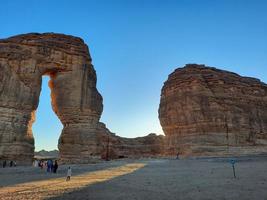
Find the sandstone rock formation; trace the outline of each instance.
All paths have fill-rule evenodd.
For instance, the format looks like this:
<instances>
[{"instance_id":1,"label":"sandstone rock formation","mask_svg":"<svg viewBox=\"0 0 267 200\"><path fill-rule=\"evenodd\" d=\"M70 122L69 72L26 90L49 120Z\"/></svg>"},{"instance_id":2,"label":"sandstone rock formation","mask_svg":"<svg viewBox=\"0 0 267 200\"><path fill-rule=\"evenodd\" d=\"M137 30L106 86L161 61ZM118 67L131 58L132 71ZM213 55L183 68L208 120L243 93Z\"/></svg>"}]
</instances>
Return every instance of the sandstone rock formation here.
<instances>
[{"instance_id":1,"label":"sandstone rock formation","mask_svg":"<svg viewBox=\"0 0 267 200\"><path fill-rule=\"evenodd\" d=\"M168 154L175 154L179 152L185 155L219 155L267 153L267 85L259 80L254 78L242 77L237 74L202 65L190 64L183 68L179 68L170 74L162 89L159 111L159 118L164 132L166 136L166 150Z\"/></svg>"},{"instance_id":2,"label":"sandstone rock formation","mask_svg":"<svg viewBox=\"0 0 267 200\"><path fill-rule=\"evenodd\" d=\"M162 135L156 135L155 133L151 133L148 135L143 137L131 138L127 138L117 137L111 141L111 148L115 153L115 158L118 157L118 158L126 156L127 157L135 158L144 157L157 157L163 155L164 149L164 136Z\"/></svg>"},{"instance_id":3,"label":"sandstone rock formation","mask_svg":"<svg viewBox=\"0 0 267 200\"><path fill-rule=\"evenodd\" d=\"M150 135L143 138L131 139L121 138L110 132L99 120L103 110L102 99L96 88L96 73L91 62L91 59L87 45L79 38L62 34L46 33L43 34L34 33L28 34L20 35L0 40L0 160L16 160L18 164L31 163L34 155L34 139L32 133L32 125L35 119L35 112L38 105L41 87L42 75L48 75L51 79L49 83L51 90L52 107L54 111L59 118L63 125L63 129L59 141L60 158L62 162L89 162L93 159L105 155L107 140L108 139L110 155L115 158L132 156L155 155L159 154L163 145L163 138L160 136Z\"/></svg>"},{"instance_id":4,"label":"sandstone rock formation","mask_svg":"<svg viewBox=\"0 0 267 200\"><path fill-rule=\"evenodd\" d=\"M47 75L51 77L50 84L53 109L64 126L62 133L59 140L59 147L61 159L68 159L80 157L80 159L87 159L93 149L90 138L94 136L103 107L102 102L102 98L96 88L96 73L91 62L91 59L87 45L80 38L59 34L46 33L42 34L33 33L31 34L20 35L0 40L0 146L0 158L5 159L14 159L27 162L30 162L34 153L34 141L31 128L36 110L38 105L40 91L41 87L42 75Z\"/></svg>"},{"instance_id":5,"label":"sandstone rock formation","mask_svg":"<svg viewBox=\"0 0 267 200\"><path fill-rule=\"evenodd\" d=\"M129 157L132 158L151 157L155 157L162 156L164 151L164 135L157 135L153 133L143 137L131 138L125 138L117 136L114 134L109 132L109 130L103 133L103 128L102 133L98 132L97 136L98 145L97 143L98 149L97 155L101 155L102 159L113 159Z\"/></svg>"},{"instance_id":6,"label":"sandstone rock formation","mask_svg":"<svg viewBox=\"0 0 267 200\"><path fill-rule=\"evenodd\" d=\"M110 130L106 128L105 124L101 122L97 123L97 127L84 142L86 147L90 148L90 155L86 159L82 159L78 156L74 156L70 158L60 159L62 163L80 163L97 162L101 159L107 160L125 158L134 158L155 157L162 156L164 151L164 135L157 135L153 133L143 137L131 138L125 138L118 136L114 133L110 132ZM61 154L64 154L61 149Z\"/></svg>"},{"instance_id":7,"label":"sandstone rock formation","mask_svg":"<svg viewBox=\"0 0 267 200\"><path fill-rule=\"evenodd\" d=\"M48 151L44 150L40 150L42 151L34 152L34 159L58 159L59 157L59 151L57 150Z\"/></svg>"}]
</instances>

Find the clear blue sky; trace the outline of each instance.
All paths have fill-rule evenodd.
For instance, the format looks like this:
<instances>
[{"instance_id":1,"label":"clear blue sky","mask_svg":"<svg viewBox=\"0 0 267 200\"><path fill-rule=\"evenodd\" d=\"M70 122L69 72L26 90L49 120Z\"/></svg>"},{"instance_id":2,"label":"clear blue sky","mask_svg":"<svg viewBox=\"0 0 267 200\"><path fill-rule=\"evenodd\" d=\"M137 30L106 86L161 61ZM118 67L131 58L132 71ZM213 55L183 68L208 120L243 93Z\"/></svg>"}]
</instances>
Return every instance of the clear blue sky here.
<instances>
[{"instance_id":1,"label":"clear blue sky","mask_svg":"<svg viewBox=\"0 0 267 200\"><path fill-rule=\"evenodd\" d=\"M33 0L1 0L0 5L0 38L4 38L18 34L32 32L55 32L69 34L82 37L89 46L98 78L97 86L104 99L104 111L101 119L110 130L121 136L131 137L142 136L152 132L162 134L157 112L160 99L160 90L169 73L176 68L188 63L197 63L209 65L236 72L242 75L260 78L263 82L267 82L267 1L251 0L180 0L172 1L164 0L160 1L154 0L120 0L93 1L87 0L47 0L43 1ZM57 149L57 141L62 127L50 106L50 92L47 86L48 79L44 79L44 83L37 115L37 120L33 129L36 142L36 149Z\"/></svg>"}]
</instances>

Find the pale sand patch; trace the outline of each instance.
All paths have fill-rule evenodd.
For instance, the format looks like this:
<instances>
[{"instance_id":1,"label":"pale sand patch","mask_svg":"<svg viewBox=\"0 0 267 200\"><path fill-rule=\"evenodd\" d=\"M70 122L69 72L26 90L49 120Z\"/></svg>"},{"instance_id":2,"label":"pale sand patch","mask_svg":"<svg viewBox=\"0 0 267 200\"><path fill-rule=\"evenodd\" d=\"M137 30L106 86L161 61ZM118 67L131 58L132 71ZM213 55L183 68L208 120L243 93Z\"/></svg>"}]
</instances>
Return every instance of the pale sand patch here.
<instances>
[{"instance_id":1,"label":"pale sand patch","mask_svg":"<svg viewBox=\"0 0 267 200\"><path fill-rule=\"evenodd\" d=\"M71 177L71 181L66 182L65 177L50 179L49 180L35 181L11 186L0 188L0 194L1 200L13 199L43 199L58 196L63 194L81 189L85 187L93 184L102 182L124 175L131 173L143 167L147 164L141 163L133 163L131 164L127 164L123 166L108 169L99 171L86 173L79 175Z\"/></svg>"}]
</instances>

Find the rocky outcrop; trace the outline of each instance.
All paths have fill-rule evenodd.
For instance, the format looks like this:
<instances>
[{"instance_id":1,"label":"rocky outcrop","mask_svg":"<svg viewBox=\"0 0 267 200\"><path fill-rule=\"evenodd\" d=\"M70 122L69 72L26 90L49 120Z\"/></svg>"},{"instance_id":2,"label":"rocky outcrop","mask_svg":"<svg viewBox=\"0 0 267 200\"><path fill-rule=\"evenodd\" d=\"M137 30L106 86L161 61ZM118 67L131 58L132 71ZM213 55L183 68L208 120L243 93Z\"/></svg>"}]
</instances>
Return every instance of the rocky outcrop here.
<instances>
[{"instance_id":1,"label":"rocky outcrop","mask_svg":"<svg viewBox=\"0 0 267 200\"><path fill-rule=\"evenodd\" d=\"M61 163L80 163L97 162L100 160L107 160L125 158L134 158L157 157L162 156L164 151L164 135L157 135L153 133L143 137L131 138L126 138L118 136L114 133L110 132L106 127L104 123L99 122L97 127L94 131L86 141L90 151L87 153L90 153L89 157L85 159L78 156L64 159L60 159ZM62 151L61 154L65 154Z\"/></svg>"},{"instance_id":2,"label":"rocky outcrop","mask_svg":"<svg viewBox=\"0 0 267 200\"><path fill-rule=\"evenodd\" d=\"M41 86L42 76L47 74L51 78L49 85L51 89L52 108L64 126L58 144L61 162L81 163L85 163L89 162L93 159L107 156L107 144L109 145L108 149L109 157L113 158L137 156L141 157L159 154L161 150L163 142L161 136L150 135L143 138L131 139L121 138L110 132L99 120L103 110L102 99L96 88L96 73L91 62L92 62L87 45L79 38L62 34L46 33L43 34L34 33L28 34L20 35L0 40L0 160L16 160L19 165L25 163L31 163L34 155L34 140L32 132L32 125L35 119L35 112L38 105Z\"/></svg>"},{"instance_id":3,"label":"rocky outcrop","mask_svg":"<svg viewBox=\"0 0 267 200\"><path fill-rule=\"evenodd\" d=\"M175 154L179 152L184 155L218 155L267 153L267 85L259 80L254 78L242 77L237 74L202 65L190 64L183 68L179 68L170 74L162 89L159 111L159 119L166 137L166 152L169 154Z\"/></svg>"},{"instance_id":4,"label":"rocky outcrop","mask_svg":"<svg viewBox=\"0 0 267 200\"><path fill-rule=\"evenodd\" d=\"M31 162L34 154L34 141L31 129L38 104L42 78L43 75L48 75L51 79L49 83L51 90L52 106L54 111L64 126L59 142L60 155L63 160L78 157L82 159L88 159L93 150L92 145L94 137L103 108L102 99L96 88L96 73L91 62L91 59L87 45L79 38L71 36L60 34L47 33L43 34L31 33L0 40L0 159L12 159L23 162Z\"/></svg>"},{"instance_id":5,"label":"rocky outcrop","mask_svg":"<svg viewBox=\"0 0 267 200\"><path fill-rule=\"evenodd\" d=\"M162 156L164 151L164 136L162 135L156 135L155 133L151 133L148 135L143 137L131 138L126 138L116 137L111 143L111 150L116 153L115 154L118 158L123 157L130 157L134 158L147 157L155 157Z\"/></svg>"},{"instance_id":6,"label":"rocky outcrop","mask_svg":"<svg viewBox=\"0 0 267 200\"><path fill-rule=\"evenodd\" d=\"M157 135L154 133L152 133L148 135L143 137L131 138L125 138L117 136L116 135L111 133L109 134L100 134L99 132L98 137L98 143L99 149L98 154L99 156L100 154L102 159L109 159L128 158L126 157L134 158L155 157L162 156L164 151L164 136L162 135Z\"/></svg>"},{"instance_id":7,"label":"rocky outcrop","mask_svg":"<svg viewBox=\"0 0 267 200\"><path fill-rule=\"evenodd\" d=\"M59 157L59 151L57 150L48 151L44 150L39 151L34 153L34 158L37 159L58 159Z\"/></svg>"}]
</instances>

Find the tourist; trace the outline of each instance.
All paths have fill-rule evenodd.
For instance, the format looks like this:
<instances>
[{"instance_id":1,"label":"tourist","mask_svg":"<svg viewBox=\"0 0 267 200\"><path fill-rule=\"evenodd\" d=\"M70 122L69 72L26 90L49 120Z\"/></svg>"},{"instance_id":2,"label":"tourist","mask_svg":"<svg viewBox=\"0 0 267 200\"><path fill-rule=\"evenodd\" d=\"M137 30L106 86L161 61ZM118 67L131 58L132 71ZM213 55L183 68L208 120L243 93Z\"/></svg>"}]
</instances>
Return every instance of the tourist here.
<instances>
[{"instance_id":1,"label":"tourist","mask_svg":"<svg viewBox=\"0 0 267 200\"><path fill-rule=\"evenodd\" d=\"M53 172L56 173L57 173L58 165L57 160L55 160L54 167L53 168Z\"/></svg>"},{"instance_id":2,"label":"tourist","mask_svg":"<svg viewBox=\"0 0 267 200\"><path fill-rule=\"evenodd\" d=\"M42 170L44 167L44 161L40 161L40 166Z\"/></svg>"},{"instance_id":3,"label":"tourist","mask_svg":"<svg viewBox=\"0 0 267 200\"><path fill-rule=\"evenodd\" d=\"M49 161L46 161L45 163L47 170L48 173L50 169Z\"/></svg>"},{"instance_id":4,"label":"tourist","mask_svg":"<svg viewBox=\"0 0 267 200\"><path fill-rule=\"evenodd\" d=\"M47 172L52 172L52 163L53 165L52 160L48 160L47 163Z\"/></svg>"},{"instance_id":5,"label":"tourist","mask_svg":"<svg viewBox=\"0 0 267 200\"><path fill-rule=\"evenodd\" d=\"M5 159L3 163L3 168L5 168L7 163Z\"/></svg>"},{"instance_id":6,"label":"tourist","mask_svg":"<svg viewBox=\"0 0 267 200\"><path fill-rule=\"evenodd\" d=\"M54 161L50 160L50 171L52 174L54 166L53 163L53 162Z\"/></svg>"},{"instance_id":7,"label":"tourist","mask_svg":"<svg viewBox=\"0 0 267 200\"><path fill-rule=\"evenodd\" d=\"M36 167L40 166L38 161L36 159L33 164L34 167Z\"/></svg>"},{"instance_id":8,"label":"tourist","mask_svg":"<svg viewBox=\"0 0 267 200\"><path fill-rule=\"evenodd\" d=\"M52 173L54 169L54 164L52 160L50 160L50 165L51 163L50 168L50 172Z\"/></svg>"},{"instance_id":9,"label":"tourist","mask_svg":"<svg viewBox=\"0 0 267 200\"><path fill-rule=\"evenodd\" d=\"M49 172L52 172L53 166L53 161L51 160L49 160Z\"/></svg>"},{"instance_id":10,"label":"tourist","mask_svg":"<svg viewBox=\"0 0 267 200\"><path fill-rule=\"evenodd\" d=\"M13 161L11 159L9 166L10 164L10 167L13 167Z\"/></svg>"},{"instance_id":11,"label":"tourist","mask_svg":"<svg viewBox=\"0 0 267 200\"><path fill-rule=\"evenodd\" d=\"M38 166L42 169L43 168L42 163L42 161L40 161L42 160L38 161Z\"/></svg>"},{"instance_id":12,"label":"tourist","mask_svg":"<svg viewBox=\"0 0 267 200\"><path fill-rule=\"evenodd\" d=\"M179 153L178 151L176 158L177 159L179 159Z\"/></svg>"},{"instance_id":13,"label":"tourist","mask_svg":"<svg viewBox=\"0 0 267 200\"><path fill-rule=\"evenodd\" d=\"M70 181L70 179L72 172L71 167L69 167L67 171L67 176L66 181Z\"/></svg>"},{"instance_id":14,"label":"tourist","mask_svg":"<svg viewBox=\"0 0 267 200\"><path fill-rule=\"evenodd\" d=\"M13 164L15 168L17 165L15 160Z\"/></svg>"}]
</instances>

